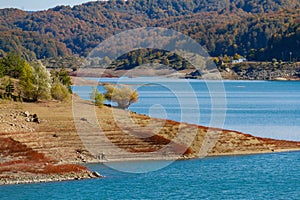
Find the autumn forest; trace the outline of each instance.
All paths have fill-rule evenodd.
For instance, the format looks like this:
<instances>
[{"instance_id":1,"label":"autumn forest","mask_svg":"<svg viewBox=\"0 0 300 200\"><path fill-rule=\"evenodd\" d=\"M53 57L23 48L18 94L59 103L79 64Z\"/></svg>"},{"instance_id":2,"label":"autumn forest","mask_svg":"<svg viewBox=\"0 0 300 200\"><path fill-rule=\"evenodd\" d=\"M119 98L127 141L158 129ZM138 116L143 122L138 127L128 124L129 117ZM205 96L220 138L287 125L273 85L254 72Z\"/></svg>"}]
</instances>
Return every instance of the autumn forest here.
<instances>
[{"instance_id":1,"label":"autumn forest","mask_svg":"<svg viewBox=\"0 0 300 200\"><path fill-rule=\"evenodd\" d=\"M44 11L30 12L14 9L0 9L0 54L13 51L21 55L28 60L72 55L85 56L101 42L117 33L130 29L141 27L162 27L178 31L193 38L203 46L213 57L241 55L252 61L270 61L274 59L285 61L290 61L292 52L293 61L300 61L300 0L221 0L217 1L213 0L130 0L126 1L118 0L92 2L72 7L68 6L60 6Z\"/></svg>"}]
</instances>

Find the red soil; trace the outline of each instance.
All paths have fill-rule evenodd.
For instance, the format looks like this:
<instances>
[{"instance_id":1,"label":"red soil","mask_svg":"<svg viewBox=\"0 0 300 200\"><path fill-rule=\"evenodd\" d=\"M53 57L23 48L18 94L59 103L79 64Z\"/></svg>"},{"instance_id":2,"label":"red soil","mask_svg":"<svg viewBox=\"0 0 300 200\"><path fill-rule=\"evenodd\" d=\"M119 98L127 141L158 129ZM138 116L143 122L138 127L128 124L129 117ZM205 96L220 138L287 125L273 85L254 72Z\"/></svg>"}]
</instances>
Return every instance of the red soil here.
<instances>
[{"instance_id":1,"label":"red soil","mask_svg":"<svg viewBox=\"0 0 300 200\"><path fill-rule=\"evenodd\" d=\"M0 173L0 178L5 178L13 176L6 174L10 172L27 173L34 175L41 174L45 174L49 175L54 174L81 173L88 171L87 168L79 165L67 164L57 164L57 161L52 159L48 158L42 153L37 152L23 144L10 138L0 138L0 150L1 154Z\"/></svg>"}]
</instances>

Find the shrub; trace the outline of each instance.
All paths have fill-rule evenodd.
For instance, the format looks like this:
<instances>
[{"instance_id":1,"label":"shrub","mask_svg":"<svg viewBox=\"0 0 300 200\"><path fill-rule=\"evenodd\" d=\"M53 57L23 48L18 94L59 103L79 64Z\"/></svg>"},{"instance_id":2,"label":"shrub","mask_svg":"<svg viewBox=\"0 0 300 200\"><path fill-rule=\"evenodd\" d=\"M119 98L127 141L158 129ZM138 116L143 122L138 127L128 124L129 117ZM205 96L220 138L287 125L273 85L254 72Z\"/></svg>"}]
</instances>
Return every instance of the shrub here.
<instances>
[{"instance_id":1,"label":"shrub","mask_svg":"<svg viewBox=\"0 0 300 200\"><path fill-rule=\"evenodd\" d=\"M104 95L100 93L96 87L93 89L93 91L90 96L91 100L93 101L95 105L100 107L103 106L105 99Z\"/></svg>"},{"instance_id":2,"label":"shrub","mask_svg":"<svg viewBox=\"0 0 300 200\"><path fill-rule=\"evenodd\" d=\"M12 78L6 77L2 78L0 80L0 90L1 90L4 92L4 97L5 95L5 94L9 94L11 95L14 91L14 85L11 79Z\"/></svg>"},{"instance_id":3,"label":"shrub","mask_svg":"<svg viewBox=\"0 0 300 200\"><path fill-rule=\"evenodd\" d=\"M31 99L33 98L34 88L34 79L33 70L31 66L27 63L26 62L21 72L20 80L19 85L20 83L20 88L22 92L24 97L27 99Z\"/></svg>"},{"instance_id":4,"label":"shrub","mask_svg":"<svg viewBox=\"0 0 300 200\"><path fill-rule=\"evenodd\" d=\"M65 86L58 82L53 84L51 90L51 94L52 98L53 98L60 101L65 101L69 99L70 98L70 94L68 90Z\"/></svg>"}]
</instances>

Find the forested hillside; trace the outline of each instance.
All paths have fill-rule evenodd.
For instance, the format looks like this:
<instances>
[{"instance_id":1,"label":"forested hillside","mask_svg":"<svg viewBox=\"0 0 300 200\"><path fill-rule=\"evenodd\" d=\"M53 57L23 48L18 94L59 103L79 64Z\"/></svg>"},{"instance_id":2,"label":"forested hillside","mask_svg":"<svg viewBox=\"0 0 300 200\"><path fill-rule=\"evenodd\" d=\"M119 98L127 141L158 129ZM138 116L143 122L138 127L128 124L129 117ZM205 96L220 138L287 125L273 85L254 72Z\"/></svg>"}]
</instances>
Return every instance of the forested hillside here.
<instances>
[{"instance_id":1,"label":"forested hillside","mask_svg":"<svg viewBox=\"0 0 300 200\"><path fill-rule=\"evenodd\" d=\"M300 0L218 0L130 0L126 1L118 0L92 2L72 7L66 6L60 6L44 11L30 13L15 9L0 9L0 49L5 52L14 51L21 54L28 59L37 58L77 55L85 56L102 41L111 36L124 30L148 26L163 27L179 31L190 36L206 48L212 56L228 55L232 56L237 53L244 56L251 60L270 60L274 58L285 61L290 60L290 52L292 52L292 58L300 60Z\"/></svg>"}]
</instances>

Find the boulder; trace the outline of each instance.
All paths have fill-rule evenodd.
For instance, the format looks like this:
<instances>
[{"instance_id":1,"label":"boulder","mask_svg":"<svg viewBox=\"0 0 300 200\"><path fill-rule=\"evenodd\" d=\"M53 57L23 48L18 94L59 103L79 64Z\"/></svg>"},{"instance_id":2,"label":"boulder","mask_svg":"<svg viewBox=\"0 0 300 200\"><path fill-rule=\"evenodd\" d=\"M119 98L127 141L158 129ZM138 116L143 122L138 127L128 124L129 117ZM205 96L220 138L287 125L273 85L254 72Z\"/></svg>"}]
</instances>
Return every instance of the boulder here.
<instances>
[{"instance_id":1,"label":"boulder","mask_svg":"<svg viewBox=\"0 0 300 200\"><path fill-rule=\"evenodd\" d=\"M92 174L94 176L98 178L101 178L103 176L101 175L97 172L94 171Z\"/></svg>"},{"instance_id":2,"label":"boulder","mask_svg":"<svg viewBox=\"0 0 300 200\"><path fill-rule=\"evenodd\" d=\"M27 111L25 111L24 114L25 117L29 117L30 115L31 114Z\"/></svg>"},{"instance_id":3,"label":"boulder","mask_svg":"<svg viewBox=\"0 0 300 200\"><path fill-rule=\"evenodd\" d=\"M25 121L28 122L34 122L39 124L40 122L39 118L38 118L37 114L31 114L27 111L25 112L24 113L25 118L26 116Z\"/></svg>"}]
</instances>

